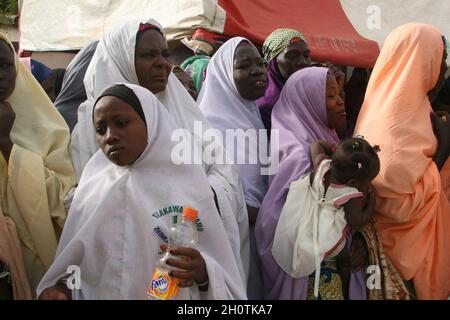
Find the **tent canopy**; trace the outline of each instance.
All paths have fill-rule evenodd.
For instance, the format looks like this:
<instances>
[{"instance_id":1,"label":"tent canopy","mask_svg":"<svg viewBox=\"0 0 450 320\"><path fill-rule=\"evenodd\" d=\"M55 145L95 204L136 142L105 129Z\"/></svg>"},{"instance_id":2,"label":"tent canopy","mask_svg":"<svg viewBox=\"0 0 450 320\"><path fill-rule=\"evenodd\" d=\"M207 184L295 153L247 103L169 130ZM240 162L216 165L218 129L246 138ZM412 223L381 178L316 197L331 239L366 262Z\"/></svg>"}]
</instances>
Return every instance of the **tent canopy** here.
<instances>
[{"instance_id":1,"label":"tent canopy","mask_svg":"<svg viewBox=\"0 0 450 320\"><path fill-rule=\"evenodd\" d=\"M279 0L275 2L270 0L105 0L79 0L75 6L71 0L26 0L23 4L20 23L21 36L20 45L23 50L34 51L59 51L80 49L90 41L100 39L104 32L121 21L141 17L150 17L159 21L165 27L169 40L178 40L191 35L198 28L203 28L215 33L221 33L228 37L240 35L248 38L256 44L261 45L266 37L275 29L286 27L296 29L303 33L309 41L313 60L318 61L330 61L334 63L362 67L372 67L379 53L379 49L388 33L398 26L411 21L423 22L436 25L450 39L450 1L438 2L431 0L335 0Z\"/></svg>"}]
</instances>

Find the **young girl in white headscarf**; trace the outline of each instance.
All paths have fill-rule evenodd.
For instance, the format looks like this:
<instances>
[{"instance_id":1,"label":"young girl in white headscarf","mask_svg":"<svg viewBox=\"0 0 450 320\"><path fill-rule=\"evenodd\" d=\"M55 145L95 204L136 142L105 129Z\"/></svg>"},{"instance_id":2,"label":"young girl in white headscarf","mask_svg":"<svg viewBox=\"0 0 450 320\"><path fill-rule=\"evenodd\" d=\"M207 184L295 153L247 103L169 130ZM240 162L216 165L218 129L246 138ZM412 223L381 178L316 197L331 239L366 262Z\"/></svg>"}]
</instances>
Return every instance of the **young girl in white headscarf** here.
<instances>
[{"instance_id":1,"label":"young girl in white headscarf","mask_svg":"<svg viewBox=\"0 0 450 320\"><path fill-rule=\"evenodd\" d=\"M198 209L198 241L195 248L171 248L172 253L185 259L169 263L181 270L174 271L173 275L181 280L181 289L176 299L245 299L245 284L240 277L239 269L215 205L212 190L201 165L176 165L171 152L175 144L169 137L179 127L166 109L147 89L133 85L113 85L104 91L95 104L93 117L97 141L101 149L94 155L85 168L71 206L69 217L62 236L55 261L38 287L38 294L43 299L144 299L156 265L161 257L160 249L164 249L171 229L183 206ZM71 292L60 282L67 277L66 270L71 265L79 267L81 279L80 288Z\"/></svg>"}]
</instances>

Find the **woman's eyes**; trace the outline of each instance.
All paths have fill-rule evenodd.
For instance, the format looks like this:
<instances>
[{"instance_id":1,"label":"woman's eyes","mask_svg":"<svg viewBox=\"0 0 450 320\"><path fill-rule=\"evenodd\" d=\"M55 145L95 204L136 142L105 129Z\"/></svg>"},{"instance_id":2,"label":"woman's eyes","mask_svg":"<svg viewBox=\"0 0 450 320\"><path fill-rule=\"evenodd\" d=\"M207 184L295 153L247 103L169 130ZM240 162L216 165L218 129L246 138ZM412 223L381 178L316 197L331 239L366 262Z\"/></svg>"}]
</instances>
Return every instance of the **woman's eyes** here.
<instances>
[{"instance_id":1,"label":"woman's eyes","mask_svg":"<svg viewBox=\"0 0 450 320\"><path fill-rule=\"evenodd\" d=\"M148 53L145 53L141 56L148 58L154 58L155 56L156 55L150 52L146 52Z\"/></svg>"},{"instance_id":2,"label":"woman's eyes","mask_svg":"<svg viewBox=\"0 0 450 320\"><path fill-rule=\"evenodd\" d=\"M295 53L286 54L286 58L290 60L296 60L302 57L304 58L302 59L310 59L310 53L307 52L302 54L297 52Z\"/></svg>"},{"instance_id":3,"label":"woman's eyes","mask_svg":"<svg viewBox=\"0 0 450 320\"><path fill-rule=\"evenodd\" d=\"M236 65L236 69L242 69L240 70L248 69L252 66L253 62L251 63L241 63ZM257 67L266 67L266 64L264 60L263 60L255 62L255 63Z\"/></svg>"},{"instance_id":4,"label":"woman's eyes","mask_svg":"<svg viewBox=\"0 0 450 320\"><path fill-rule=\"evenodd\" d=\"M117 127L122 128L126 126L129 122L129 120L123 119L122 120L118 120L116 123Z\"/></svg>"},{"instance_id":5,"label":"woman's eyes","mask_svg":"<svg viewBox=\"0 0 450 320\"><path fill-rule=\"evenodd\" d=\"M250 67L250 64L239 64L238 66L237 64L237 69L242 69L240 70L247 69Z\"/></svg>"},{"instance_id":6,"label":"woman's eyes","mask_svg":"<svg viewBox=\"0 0 450 320\"><path fill-rule=\"evenodd\" d=\"M8 63L2 63L1 65L0 63L0 68L5 69L6 69L12 66L12 64Z\"/></svg>"},{"instance_id":7,"label":"woman's eyes","mask_svg":"<svg viewBox=\"0 0 450 320\"><path fill-rule=\"evenodd\" d=\"M158 54L153 52L145 52L147 53L143 53L142 56L146 58L152 58L150 59L156 58ZM161 56L166 59L170 58L170 53L168 52L163 52L162 51Z\"/></svg>"},{"instance_id":8,"label":"woman's eyes","mask_svg":"<svg viewBox=\"0 0 450 320\"><path fill-rule=\"evenodd\" d=\"M122 128L126 127L129 123L130 121L127 119L119 119L121 120L116 120L115 123L114 123L117 128ZM100 135L104 135L106 133L107 127L106 125L104 125L96 127L96 133Z\"/></svg>"},{"instance_id":9,"label":"woman's eyes","mask_svg":"<svg viewBox=\"0 0 450 320\"><path fill-rule=\"evenodd\" d=\"M291 60L298 59L301 55L297 53L290 53L292 54L287 54L286 57Z\"/></svg>"},{"instance_id":10,"label":"woman's eyes","mask_svg":"<svg viewBox=\"0 0 450 320\"><path fill-rule=\"evenodd\" d=\"M104 127L97 127L96 129L96 133L100 135L104 135L106 132L106 128Z\"/></svg>"}]
</instances>

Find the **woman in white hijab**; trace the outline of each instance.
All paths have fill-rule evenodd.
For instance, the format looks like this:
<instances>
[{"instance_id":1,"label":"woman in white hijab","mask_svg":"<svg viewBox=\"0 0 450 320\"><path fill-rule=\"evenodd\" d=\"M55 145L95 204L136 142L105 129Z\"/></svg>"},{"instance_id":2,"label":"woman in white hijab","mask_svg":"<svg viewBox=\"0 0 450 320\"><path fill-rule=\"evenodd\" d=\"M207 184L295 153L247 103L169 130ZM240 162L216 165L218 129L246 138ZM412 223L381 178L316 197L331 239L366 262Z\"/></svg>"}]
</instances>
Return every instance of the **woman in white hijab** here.
<instances>
[{"instance_id":1,"label":"woman in white hijab","mask_svg":"<svg viewBox=\"0 0 450 320\"><path fill-rule=\"evenodd\" d=\"M213 127L220 130L225 139L227 129L237 130L241 129L245 131L250 129L256 138L243 145L234 143L226 147L228 151L234 155L234 160L238 165L243 186L247 207L259 208L267 190L267 185L265 177L262 173L258 150L259 135L260 131L265 129L257 106L255 102L257 98L263 96L267 85L267 69L263 59L254 45L244 38L236 37L227 41L216 53L212 58L208 67L208 72L199 99L199 106L202 111ZM267 155L267 144L264 151ZM256 159L256 163L249 162Z\"/></svg>"},{"instance_id":2,"label":"woman in white hijab","mask_svg":"<svg viewBox=\"0 0 450 320\"><path fill-rule=\"evenodd\" d=\"M97 101L94 120L96 125L97 139L102 150L97 151L85 168L76 191L54 263L44 277L37 290L41 298L61 298L61 292L63 298L84 299L145 299L153 272L161 256L159 247L167 241L171 229L183 206L198 209L198 241L195 249L184 249L186 254L179 254L191 257L187 263L196 261L206 270L207 288L201 291L194 283L205 282L198 275L205 272L200 268L182 268L188 270L191 278L184 278L184 284L176 299L245 299L245 284L239 276L239 269L216 208L212 190L201 165L191 164L176 165L173 161L171 151L175 144L171 139L171 135L178 125L160 102L146 89L136 85L127 84L113 86L105 90ZM67 277L66 272L68 266L79 266L81 278L80 287L64 294L64 290L55 290L55 284ZM173 248L174 252L182 252L181 248Z\"/></svg>"},{"instance_id":3,"label":"woman in white hijab","mask_svg":"<svg viewBox=\"0 0 450 320\"><path fill-rule=\"evenodd\" d=\"M84 80L88 99L78 110L78 122L72 134L72 140L70 148L72 159L79 179L86 164L96 151L98 147L95 141L95 132L91 121L94 102L100 93L109 85L120 82L141 85L154 93L167 110L175 119L178 126L190 132L189 138L195 141L194 156L202 160L203 166L211 186L216 196L221 218L226 230L236 256L241 261L241 277L248 278L249 258L248 218L242 188L240 184L237 170L231 165L207 161L203 158L203 152L208 146L198 134L194 132L194 126L196 122L206 130L211 127L185 88L171 72L171 65L166 59L169 54L163 28L153 19L132 20L116 27L104 36L100 42L89 66ZM224 154L223 145L215 145L216 154Z\"/></svg>"},{"instance_id":4,"label":"woman in white hijab","mask_svg":"<svg viewBox=\"0 0 450 320\"><path fill-rule=\"evenodd\" d=\"M250 299L262 299L262 281L253 233L253 228L259 208L267 191L267 176L263 175L260 153L266 155L268 150L267 141L267 134L255 101L264 95L267 84L267 68L263 59L254 45L244 38L236 37L227 41L215 54L210 61L206 77L198 100L200 108L213 127L217 128L221 133L228 152L232 154L235 162L238 166L244 190L245 199L249 216L251 249L250 273L248 293ZM226 132L234 134L234 137L239 137L239 132L244 133L241 138L246 136L251 137L247 140L238 138L230 141Z\"/></svg>"}]
</instances>

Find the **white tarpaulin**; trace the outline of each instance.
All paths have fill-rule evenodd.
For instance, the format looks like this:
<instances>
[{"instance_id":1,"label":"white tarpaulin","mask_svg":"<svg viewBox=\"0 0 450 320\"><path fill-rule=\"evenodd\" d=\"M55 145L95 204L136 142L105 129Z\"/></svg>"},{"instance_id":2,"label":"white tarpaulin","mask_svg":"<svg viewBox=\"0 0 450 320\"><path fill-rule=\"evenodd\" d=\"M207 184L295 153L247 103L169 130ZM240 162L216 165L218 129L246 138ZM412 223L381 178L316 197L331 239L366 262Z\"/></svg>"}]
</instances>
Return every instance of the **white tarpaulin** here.
<instances>
[{"instance_id":1,"label":"white tarpaulin","mask_svg":"<svg viewBox=\"0 0 450 320\"><path fill-rule=\"evenodd\" d=\"M191 34L198 27L203 27L221 34L225 21L225 12L217 5L217 1L211 0L57 0L24 0L21 9L20 29L21 33L20 44L21 49L31 51L55 51L80 49L90 41L100 39L104 32L119 22L137 18L154 18L163 25L169 39L178 39Z\"/></svg>"}]
</instances>

